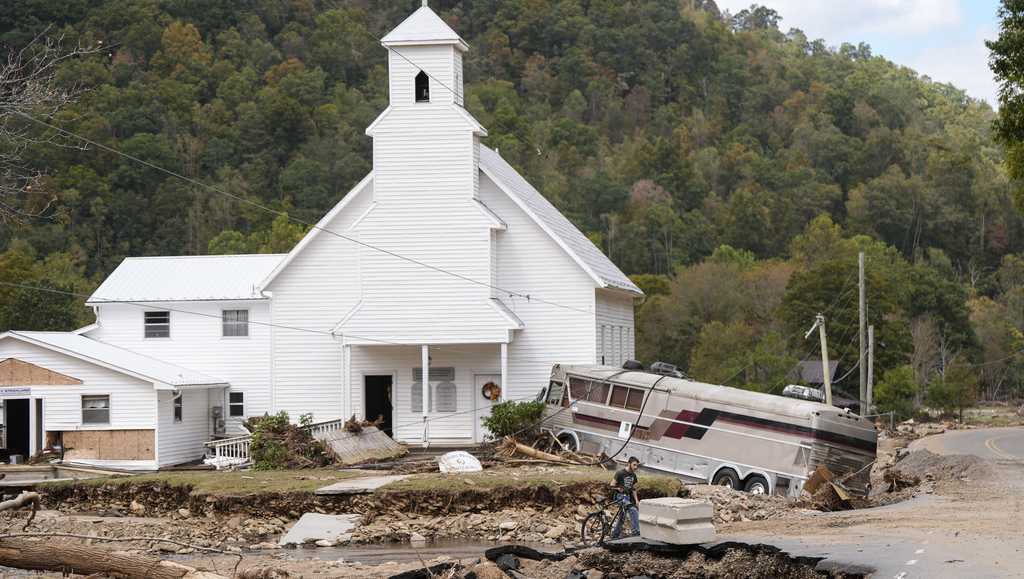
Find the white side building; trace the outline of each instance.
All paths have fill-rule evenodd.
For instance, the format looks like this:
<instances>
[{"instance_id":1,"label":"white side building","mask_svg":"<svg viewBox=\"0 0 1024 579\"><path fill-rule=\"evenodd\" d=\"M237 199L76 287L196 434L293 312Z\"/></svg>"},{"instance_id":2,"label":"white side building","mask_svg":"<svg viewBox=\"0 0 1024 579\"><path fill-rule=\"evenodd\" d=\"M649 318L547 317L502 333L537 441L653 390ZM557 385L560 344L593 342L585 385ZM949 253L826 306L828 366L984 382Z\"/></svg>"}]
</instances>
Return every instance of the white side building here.
<instances>
[{"instance_id":1,"label":"white side building","mask_svg":"<svg viewBox=\"0 0 1024 579\"><path fill-rule=\"evenodd\" d=\"M480 422L496 399L483 396L501 390L500 400L532 398L546 384L553 363L618 365L634 356L633 302L642 292L506 161L479 141L488 133L463 107L462 57L469 46L426 5L381 40L389 56L390 104L366 131L373 140L373 169L286 255L132 258L125 260L88 302L96 308L97 323L74 334L76 339L97 342L216 378L214 384L185 388L155 389L154 411L136 417L155 431L158 465L199 458L204 437L237 432L244 417L287 411L294 421L306 414L318 422L354 416L385 418L385 427L399 442L450 445L474 444L487 436ZM52 362L40 354L24 361L64 374L56 351ZM162 450L159 440L188 441L193 451ZM110 399L110 430L122 428ZM0 365L6 343L18 341L13 334L0 336ZM38 429L51 432L50 414L45 412ZM58 423L64 433L81 424ZM183 401L189 420L178 418ZM424 389L422 368L429 368Z\"/></svg>"}]
</instances>

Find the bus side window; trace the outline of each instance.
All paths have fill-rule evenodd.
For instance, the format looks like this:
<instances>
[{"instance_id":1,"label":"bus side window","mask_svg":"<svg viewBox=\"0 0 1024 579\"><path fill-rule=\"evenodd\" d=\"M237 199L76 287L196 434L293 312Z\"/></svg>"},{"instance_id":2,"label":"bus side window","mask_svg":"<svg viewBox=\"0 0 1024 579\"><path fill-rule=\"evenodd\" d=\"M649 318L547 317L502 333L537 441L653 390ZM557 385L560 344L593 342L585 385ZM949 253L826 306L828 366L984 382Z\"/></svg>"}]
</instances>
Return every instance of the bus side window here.
<instances>
[{"instance_id":1,"label":"bus side window","mask_svg":"<svg viewBox=\"0 0 1024 579\"><path fill-rule=\"evenodd\" d=\"M558 404L563 397L564 389L564 384L559 382L551 381L548 387L547 397L546 400L547 404Z\"/></svg>"}]
</instances>

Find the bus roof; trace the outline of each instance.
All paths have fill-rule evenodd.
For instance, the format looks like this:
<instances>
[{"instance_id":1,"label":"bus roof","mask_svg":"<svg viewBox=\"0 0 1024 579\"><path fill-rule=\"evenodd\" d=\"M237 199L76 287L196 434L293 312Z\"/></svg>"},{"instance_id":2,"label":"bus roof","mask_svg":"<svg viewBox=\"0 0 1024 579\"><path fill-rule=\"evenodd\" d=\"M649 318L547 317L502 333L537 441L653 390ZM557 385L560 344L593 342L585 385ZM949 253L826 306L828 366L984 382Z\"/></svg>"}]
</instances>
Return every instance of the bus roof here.
<instances>
[{"instance_id":1,"label":"bus roof","mask_svg":"<svg viewBox=\"0 0 1024 579\"><path fill-rule=\"evenodd\" d=\"M752 410L785 415L797 418L807 418L817 412L843 412L839 408L822 403L797 399L725 386L709 384L695 381L639 371L625 370L614 367L598 365L562 365L561 369L566 373L594 379L607 380L624 385L649 389L657 382L657 389L666 391L670 393L707 402L743 407Z\"/></svg>"}]
</instances>

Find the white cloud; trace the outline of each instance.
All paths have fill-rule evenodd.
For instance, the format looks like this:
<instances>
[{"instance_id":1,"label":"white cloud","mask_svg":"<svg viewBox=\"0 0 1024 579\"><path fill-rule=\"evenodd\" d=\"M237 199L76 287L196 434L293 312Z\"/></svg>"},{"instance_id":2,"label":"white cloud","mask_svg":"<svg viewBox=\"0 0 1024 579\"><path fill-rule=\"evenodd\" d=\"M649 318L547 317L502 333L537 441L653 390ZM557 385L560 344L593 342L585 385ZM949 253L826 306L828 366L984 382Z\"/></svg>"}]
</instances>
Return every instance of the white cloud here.
<instances>
[{"instance_id":1,"label":"white cloud","mask_svg":"<svg viewBox=\"0 0 1024 579\"><path fill-rule=\"evenodd\" d=\"M993 75L987 64L989 53L984 44L985 39L996 39L997 33L994 28L979 27L974 33L956 41L922 50L900 63L905 65L937 81L950 83L964 90L973 97L984 99L993 107L997 106L997 85Z\"/></svg>"},{"instance_id":2,"label":"white cloud","mask_svg":"<svg viewBox=\"0 0 1024 579\"><path fill-rule=\"evenodd\" d=\"M967 28L960 0L716 0L719 8L734 13L749 7L752 2L772 8L781 15L780 29L800 28L811 39L823 38L828 45L837 46L845 42L853 43L866 42L880 55L941 82L947 82L965 90L973 97L986 100L995 107L996 83L987 65L989 55L983 41L997 37L994 22L972 29Z\"/></svg>"},{"instance_id":3,"label":"white cloud","mask_svg":"<svg viewBox=\"0 0 1024 579\"><path fill-rule=\"evenodd\" d=\"M868 33L887 33L913 35L923 34L955 26L961 22L962 16L959 0L863 0L855 1L833 0L717 0L718 8L735 13L756 3L776 10L782 18L780 29L799 28L812 38L822 38L830 42L856 42L858 36Z\"/></svg>"}]
</instances>

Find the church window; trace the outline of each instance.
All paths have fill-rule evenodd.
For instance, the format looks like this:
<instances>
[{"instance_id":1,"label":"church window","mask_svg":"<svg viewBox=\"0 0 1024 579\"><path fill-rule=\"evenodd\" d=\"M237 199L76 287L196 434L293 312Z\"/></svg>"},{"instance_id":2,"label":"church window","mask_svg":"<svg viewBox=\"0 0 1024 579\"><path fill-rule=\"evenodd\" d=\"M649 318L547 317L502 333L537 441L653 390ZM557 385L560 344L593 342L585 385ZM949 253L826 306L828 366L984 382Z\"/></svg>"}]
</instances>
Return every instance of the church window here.
<instances>
[{"instance_id":1,"label":"church window","mask_svg":"<svg viewBox=\"0 0 1024 579\"><path fill-rule=\"evenodd\" d=\"M429 87L429 77L425 72L421 71L415 76L415 98L416 102L430 102Z\"/></svg>"}]
</instances>

